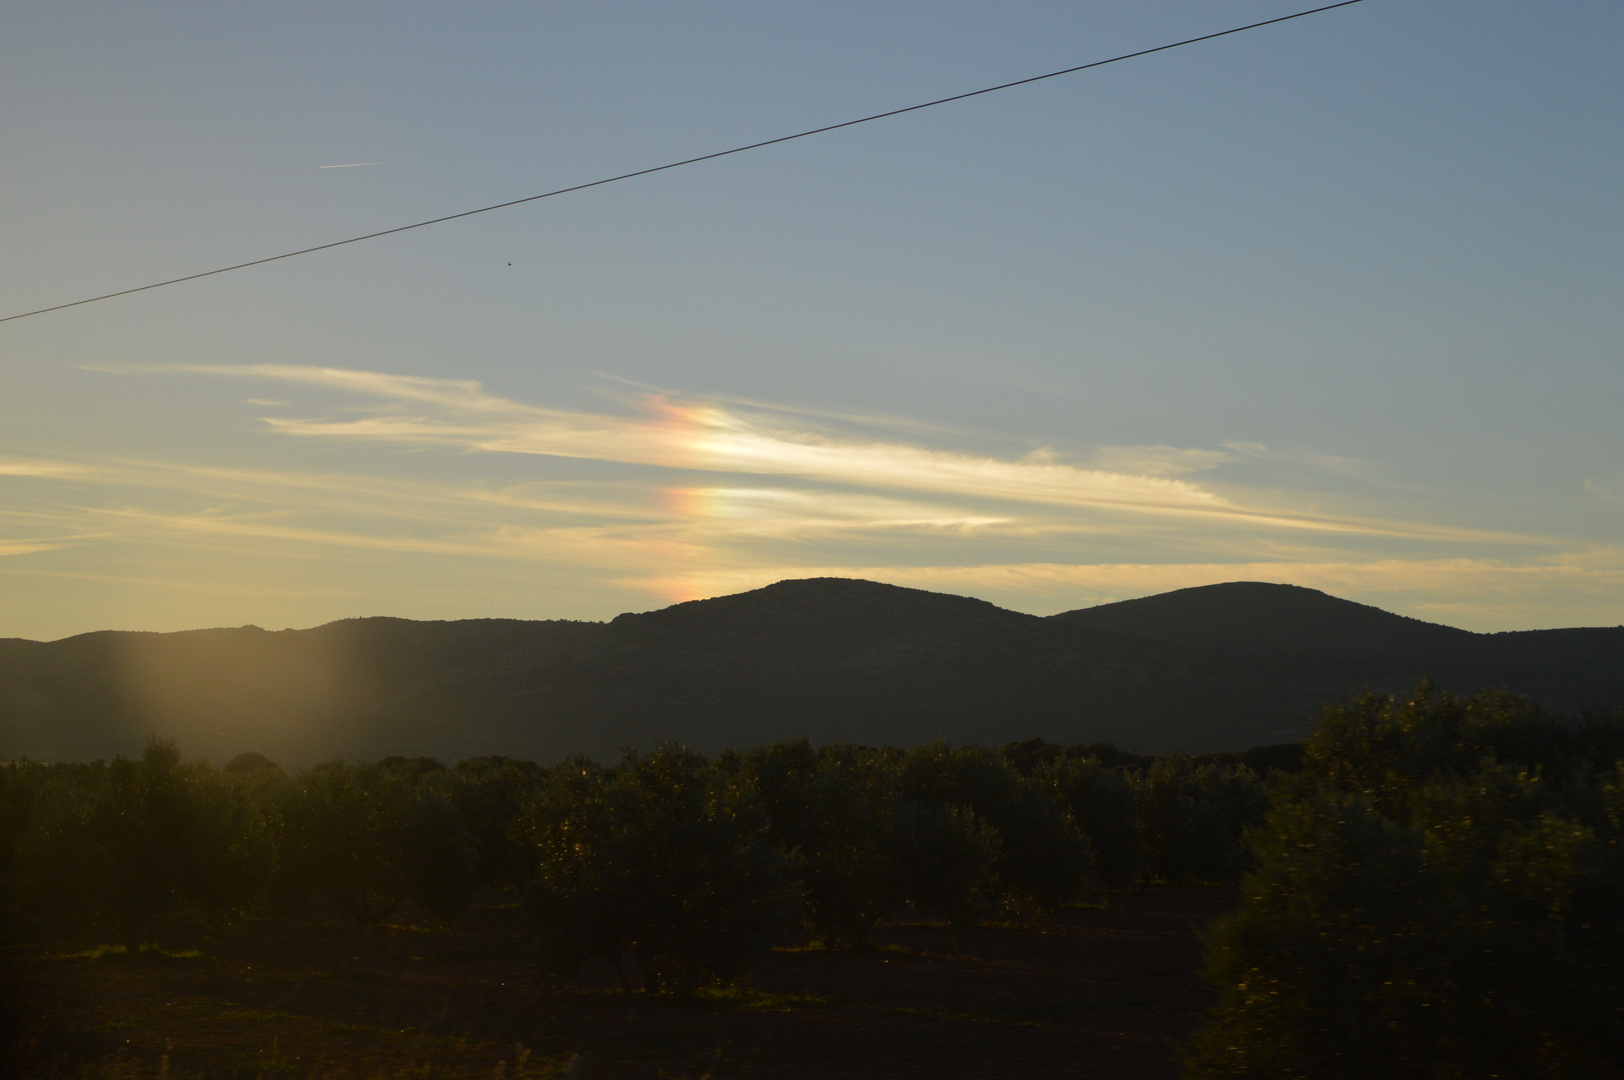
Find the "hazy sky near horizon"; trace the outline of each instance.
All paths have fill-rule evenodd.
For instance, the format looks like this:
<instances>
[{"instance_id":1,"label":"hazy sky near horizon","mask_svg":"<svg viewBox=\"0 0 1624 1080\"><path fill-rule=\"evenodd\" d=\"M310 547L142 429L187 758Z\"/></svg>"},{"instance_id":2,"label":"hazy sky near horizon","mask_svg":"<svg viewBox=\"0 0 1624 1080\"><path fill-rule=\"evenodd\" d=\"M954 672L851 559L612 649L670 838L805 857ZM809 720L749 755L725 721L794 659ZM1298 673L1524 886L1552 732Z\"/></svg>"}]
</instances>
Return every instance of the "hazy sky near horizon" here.
<instances>
[{"instance_id":1,"label":"hazy sky near horizon","mask_svg":"<svg viewBox=\"0 0 1624 1080\"><path fill-rule=\"evenodd\" d=\"M0 636L51 638L101 628L166 630L215 625L309 626L345 616L599 618L807 575L857 576L970 595L1040 614L1226 579L1286 581L1479 631L1624 622L1624 4L1372 0L1333 12L827 135L214 278L0 325ZM1292 12L1290 3L1142 0L1092 3L7 5L0 23L0 316L489 204Z\"/></svg>"}]
</instances>

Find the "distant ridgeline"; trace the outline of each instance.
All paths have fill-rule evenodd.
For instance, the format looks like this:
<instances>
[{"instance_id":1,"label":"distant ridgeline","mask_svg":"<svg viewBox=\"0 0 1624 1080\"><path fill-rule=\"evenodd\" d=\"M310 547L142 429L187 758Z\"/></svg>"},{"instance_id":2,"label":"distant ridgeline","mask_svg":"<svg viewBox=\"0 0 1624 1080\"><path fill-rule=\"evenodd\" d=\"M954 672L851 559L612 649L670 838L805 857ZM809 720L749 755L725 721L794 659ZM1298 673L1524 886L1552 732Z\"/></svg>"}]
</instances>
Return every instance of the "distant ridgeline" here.
<instances>
[{"instance_id":1,"label":"distant ridgeline","mask_svg":"<svg viewBox=\"0 0 1624 1080\"><path fill-rule=\"evenodd\" d=\"M166 634L99 632L52 642L0 640L0 759L83 760L137 754L149 735L175 740L184 756L224 761L251 749L292 768L328 759L426 755L448 761L495 753L548 762L576 753L612 760L621 749L675 740L703 753L800 737L823 743L911 746L940 737L955 743L1002 744L1039 736L1060 744L1112 742L1130 751L1214 753L1300 740L1325 704L1372 689L1408 692L1424 677L1462 692L1504 686L1564 712L1607 711L1624 704L1624 627L1478 634L1410 619L1299 587L1245 582L1196 588L1039 618L971 599L848 579L810 579L614 619L610 622L354 619L305 630L215 629Z\"/></svg>"}]
</instances>

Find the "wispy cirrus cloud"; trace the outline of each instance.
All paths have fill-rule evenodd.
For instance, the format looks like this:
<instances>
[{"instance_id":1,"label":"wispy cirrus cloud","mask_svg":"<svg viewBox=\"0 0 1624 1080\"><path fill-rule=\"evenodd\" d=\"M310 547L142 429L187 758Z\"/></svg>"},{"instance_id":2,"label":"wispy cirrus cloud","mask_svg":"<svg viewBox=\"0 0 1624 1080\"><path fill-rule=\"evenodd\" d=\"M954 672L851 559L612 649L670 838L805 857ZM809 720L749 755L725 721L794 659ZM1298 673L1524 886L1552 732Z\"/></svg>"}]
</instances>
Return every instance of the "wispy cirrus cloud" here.
<instances>
[{"instance_id":1,"label":"wispy cirrus cloud","mask_svg":"<svg viewBox=\"0 0 1624 1080\"><path fill-rule=\"evenodd\" d=\"M51 478L69 478L87 475L90 471L90 467L78 463L38 459L0 458L0 476Z\"/></svg>"},{"instance_id":2,"label":"wispy cirrus cloud","mask_svg":"<svg viewBox=\"0 0 1624 1080\"><path fill-rule=\"evenodd\" d=\"M804 541L874 533L1030 534L1033 525L1005 516L971 512L930 502L863 493L777 487L692 485L656 487L634 483L530 482L498 484L118 458L51 472L74 483L33 508L14 501L0 508L0 525L51 535L9 540L14 553L49 550L81 540L116 537L258 545L541 560L567 565L643 565L673 558L694 559L706 546L760 540Z\"/></svg>"},{"instance_id":3,"label":"wispy cirrus cloud","mask_svg":"<svg viewBox=\"0 0 1624 1080\"><path fill-rule=\"evenodd\" d=\"M1171 511L1227 508L1226 499L1192 484L1162 477L1066 465L1038 456L1009 460L962 454L898 442L857 441L761 423L758 417L716 405L687 403L651 396L645 400L645 416L628 417L541 408L486 393L480 383L338 369L262 365L184 369L199 373L288 381L345 391L379 401L372 414L350 419L269 417L265 422L276 432L298 436L460 447L484 451L567 457L678 469L782 476L849 485L1080 506L1107 506Z\"/></svg>"},{"instance_id":4,"label":"wispy cirrus cloud","mask_svg":"<svg viewBox=\"0 0 1624 1080\"><path fill-rule=\"evenodd\" d=\"M63 546L63 542L57 541L23 540L12 540L0 539L0 557L31 554L46 551L55 550Z\"/></svg>"},{"instance_id":5,"label":"wispy cirrus cloud","mask_svg":"<svg viewBox=\"0 0 1624 1080\"><path fill-rule=\"evenodd\" d=\"M538 406L493 394L478 382L300 365L212 366L114 369L252 383L251 415L272 436L205 460L55 453L0 459L0 550L8 583L34 573L39 609L52 610L45 581L84 582L84 604L100 603L89 584L98 573L152 605L214 611L206 588L184 602L156 584L185 571L219 581L222 595L242 596L247 572L272 610L306 610L283 600L308 582L322 612L393 611L398 596L478 593L475 611L557 616L560 595L616 606L693 599L801 576L854 576L981 596L1024 610L1053 610L1236 578L1289 581L1410 612L1488 628L1571 621L1542 611L1600 612L1624 602L1624 557L1553 538L1477 530L1426 520L1422 503L1409 521L1336 513L1348 491L1378 507L1358 474L1367 464L1238 442L1200 449L1157 444L1081 448L1073 459L1010 439L899 420L725 398L686 402L640 388L595 411ZM454 450L447 454L374 454L377 447ZM512 581L547 590L528 608Z\"/></svg>"},{"instance_id":6,"label":"wispy cirrus cloud","mask_svg":"<svg viewBox=\"0 0 1624 1080\"><path fill-rule=\"evenodd\" d=\"M1206 471L1235 459L1235 453L1221 450L1182 448L1164 445L1146 446L1109 446L1100 448L1089 459L1089 466L1108 471L1153 476L1176 476Z\"/></svg>"},{"instance_id":7,"label":"wispy cirrus cloud","mask_svg":"<svg viewBox=\"0 0 1624 1080\"><path fill-rule=\"evenodd\" d=\"M347 393L366 401L343 409L349 416L265 417L270 429L289 436L574 458L682 470L784 477L819 484L909 493L920 496L1097 511L1190 517L1251 527L1413 538L1516 542L1522 539L1416 523L1364 519L1241 502L1183 477L1257 448L1245 443L1224 451L1185 450L1169 447L1116 448L1089 465L1073 465L1042 451L1015 458L991 457L914 443L846 437L792 427L758 409L645 397L641 417L544 408L489 394L479 382L297 365L244 365L148 369L299 384Z\"/></svg>"},{"instance_id":8,"label":"wispy cirrus cloud","mask_svg":"<svg viewBox=\"0 0 1624 1080\"><path fill-rule=\"evenodd\" d=\"M669 564L672 559L693 559L704 553L699 545L671 531L608 526L546 527L493 523L463 530L452 529L432 534L391 533L332 525L293 523L273 514L210 512L175 513L132 507L89 509L86 513L125 535L137 532L170 537L213 538L283 547L292 545L418 555L500 557L584 567L623 568L630 564Z\"/></svg>"}]
</instances>

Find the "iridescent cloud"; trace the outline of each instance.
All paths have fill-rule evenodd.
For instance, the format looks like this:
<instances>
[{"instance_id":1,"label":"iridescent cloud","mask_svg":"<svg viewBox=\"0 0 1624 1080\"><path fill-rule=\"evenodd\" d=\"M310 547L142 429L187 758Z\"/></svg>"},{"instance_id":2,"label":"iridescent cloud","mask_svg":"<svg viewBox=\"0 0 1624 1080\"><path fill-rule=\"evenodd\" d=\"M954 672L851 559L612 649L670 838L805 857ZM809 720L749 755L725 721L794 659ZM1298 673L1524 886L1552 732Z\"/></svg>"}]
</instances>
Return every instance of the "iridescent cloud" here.
<instances>
[{"instance_id":1,"label":"iridescent cloud","mask_svg":"<svg viewBox=\"0 0 1624 1080\"><path fill-rule=\"evenodd\" d=\"M1154 447L1121 452L1116 459L1135 462L1139 471L1070 465L1041 452L1010 460L910 443L853 438L791 428L741 407L678 401L655 395L644 398L642 416L622 416L542 408L490 394L478 382L293 365L255 365L173 368L164 370L301 384L345 392L369 401L350 410L361 415L343 419L270 416L263 422L289 436L425 446L438 445L490 452L531 454L720 473L779 476L822 484L953 498L1199 518L1256 527L1437 539L1510 540L1469 531L1242 504L1194 482L1169 475L1212 466L1229 453ZM1248 443L1231 453L1258 452Z\"/></svg>"}]
</instances>

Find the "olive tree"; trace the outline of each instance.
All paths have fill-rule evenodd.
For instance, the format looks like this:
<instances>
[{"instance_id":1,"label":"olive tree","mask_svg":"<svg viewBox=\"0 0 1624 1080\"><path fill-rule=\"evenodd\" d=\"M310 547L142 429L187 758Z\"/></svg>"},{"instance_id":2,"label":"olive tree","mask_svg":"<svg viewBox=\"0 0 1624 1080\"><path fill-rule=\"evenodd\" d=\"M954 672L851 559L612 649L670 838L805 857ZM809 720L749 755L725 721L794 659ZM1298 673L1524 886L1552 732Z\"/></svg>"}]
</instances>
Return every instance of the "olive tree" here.
<instances>
[{"instance_id":1,"label":"olive tree","mask_svg":"<svg viewBox=\"0 0 1624 1080\"><path fill-rule=\"evenodd\" d=\"M535 763L501 756L470 758L457 765L451 795L474 844L476 876L483 884L499 888L522 890L534 868L534 851L524 842L520 822L526 800L543 784L547 772Z\"/></svg>"},{"instance_id":2,"label":"olive tree","mask_svg":"<svg viewBox=\"0 0 1624 1080\"><path fill-rule=\"evenodd\" d=\"M768 835L787 852L803 897L803 921L810 935L830 948L861 942L895 901L887 864L884 840L889 814L889 801L869 783L861 752L844 746L817 751L805 739L760 748L745 757L739 778L754 791L768 822Z\"/></svg>"},{"instance_id":3,"label":"olive tree","mask_svg":"<svg viewBox=\"0 0 1624 1080\"><path fill-rule=\"evenodd\" d=\"M1243 840L1246 829L1261 821L1268 805L1268 793L1261 779L1247 766L1201 762L1184 755L1171 755L1156 759L1145 771L1126 774L1134 792L1147 875L1166 882L1234 882L1244 868L1247 856Z\"/></svg>"},{"instance_id":4,"label":"olive tree","mask_svg":"<svg viewBox=\"0 0 1624 1080\"><path fill-rule=\"evenodd\" d=\"M278 801L280 855L278 897L285 910L300 911L312 897L366 926L390 917L410 898L430 917L446 920L461 911L469 899L473 861L472 847L460 817L435 771L396 767L394 763L366 764L334 761L299 775L284 788Z\"/></svg>"},{"instance_id":5,"label":"olive tree","mask_svg":"<svg viewBox=\"0 0 1624 1080\"><path fill-rule=\"evenodd\" d=\"M1036 766L1034 774L1039 781L1049 786L1089 840L1097 879L1108 886L1125 887L1136 881L1144 870L1145 862L1143 838L1134 789L1119 771L1107 767L1094 756L1055 757Z\"/></svg>"},{"instance_id":6,"label":"olive tree","mask_svg":"<svg viewBox=\"0 0 1624 1080\"><path fill-rule=\"evenodd\" d=\"M1407 702L1376 694L1327 712L1306 746L1304 773L1277 789L1265 821L1250 837L1255 865L1244 881L1242 907L1208 937L1208 968L1220 997L1188 1053L1193 1077L1616 1077L1624 1067L1624 722L1576 724L1549 715L1527 700L1496 693L1461 699L1424 688Z\"/></svg>"},{"instance_id":7,"label":"olive tree","mask_svg":"<svg viewBox=\"0 0 1624 1080\"><path fill-rule=\"evenodd\" d=\"M138 761L119 758L103 765L39 767L13 777L29 783L25 820L12 852L15 902L38 925L71 934L109 932L130 949L153 943L164 928L179 920L214 928L247 914L255 905L269 870L270 858L262 820L244 794L205 763L182 764L174 743L152 739Z\"/></svg>"},{"instance_id":8,"label":"olive tree","mask_svg":"<svg viewBox=\"0 0 1624 1080\"><path fill-rule=\"evenodd\" d=\"M633 958L642 971L648 991L681 992L742 976L794 919L798 902L786 858L766 834L768 823L746 788L704 758L668 744L645 757L630 753L611 771L579 759L556 766L525 810L525 830L536 850L536 869L526 888L526 904L537 925L541 966L555 974L568 975L595 956L612 962L629 985L624 961Z\"/></svg>"},{"instance_id":9,"label":"olive tree","mask_svg":"<svg viewBox=\"0 0 1624 1080\"><path fill-rule=\"evenodd\" d=\"M952 747L940 742L914 748L902 762L901 793L904 800L927 808L939 827L953 829L952 820L975 821L995 833L994 881L988 884L991 900L1016 908L1043 910L1074 901L1087 886L1094 861L1089 842L1051 786L1018 772L1002 753L979 747ZM923 817L911 827L923 827Z\"/></svg>"}]
</instances>

